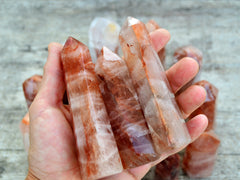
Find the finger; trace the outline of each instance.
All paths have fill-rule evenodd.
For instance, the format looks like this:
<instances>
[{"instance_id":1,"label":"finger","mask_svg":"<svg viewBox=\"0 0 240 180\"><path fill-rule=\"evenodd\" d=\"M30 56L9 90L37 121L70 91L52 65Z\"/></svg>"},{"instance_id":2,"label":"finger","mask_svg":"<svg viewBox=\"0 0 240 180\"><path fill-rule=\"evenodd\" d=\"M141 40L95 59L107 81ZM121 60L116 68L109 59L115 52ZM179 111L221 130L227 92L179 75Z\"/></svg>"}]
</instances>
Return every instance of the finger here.
<instances>
[{"instance_id":1,"label":"finger","mask_svg":"<svg viewBox=\"0 0 240 180\"><path fill-rule=\"evenodd\" d=\"M44 71L42 83L38 94L36 98L39 98L46 101L49 104L53 105L57 104L62 101L63 95L65 90L64 77L61 63L60 59L60 55L62 47L62 45L57 43L50 43L48 47L48 56L47 61L44 67Z\"/></svg>"},{"instance_id":2,"label":"finger","mask_svg":"<svg viewBox=\"0 0 240 180\"><path fill-rule=\"evenodd\" d=\"M206 116L202 114L198 115L193 118L186 123L187 129L188 127L189 134L191 138L191 142L195 141L204 131L206 128L208 124L208 120ZM186 147L182 147L182 149L178 149L171 152L166 153L161 156L158 160L151 163L151 166L155 166L156 165L165 159L169 156L178 152L185 148ZM187 143L186 146L188 145Z\"/></svg>"},{"instance_id":3,"label":"finger","mask_svg":"<svg viewBox=\"0 0 240 180\"><path fill-rule=\"evenodd\" d=\"M151 164L149 164L151 163L147 164L134 168L128 170L128 173L132 174L135 178L136 179L142 179L147 173L150 169L151 168Z\"/></svg>"},{"instance_id":4,"label":"finger","mask_svg":"<svg viewBox=\"0 0 240 180\"><path fill-rule=\"evenodd\" d=\"M190 120L186 123L189 133L191 137L192 142L196 140L204 131L207 127L208 123L208 120L206 116L202 114L200 114L196 116Z\"/></svg>"},{"instance_id":5,"label":"finger","mask_svg":"<svg viewBox=\"0 0 240 180\"><path fill-rule=\"evenodd\" d=\"M146 164L142 166L141 166L131 169L125 170L122 172L118 174L104 178L100 179L103 180L126 180L124 179L128 180L132 180L141 179L144 177L151 167L151 164Z\"/></svg>"},{"instance_id":6,"label":"finger","mask_svg":"<svg viewBox=\"0 0 240 180\"><path fill-rule=\"evenodd\" d=\"M202 87L198 85L192 85L183 92L178 96L176 98L177 101L179 106L182 111L184 119L185 118L186 118L195 110L204 103L204 102L206 98L206 90Z\"/></svg>"},{"instance_id":7,"label":"finger","mask_svg":"<svg viewBox=\"0 0 240 180\"><path fill-rule=\"evenodd\" d=\"M179 61L166 71L166 75L173 91L175 93L182 87L192 79L195 77L199 70L199 66L197 62L194 59L187 57Z\"/></svg>"},{"instance_id":8,"label":"finger","mask_svg":"<svg viewBox=\"0 0 240 180\"><path fill-rule=\"evenodd\" d=\"M167 30L160 28L162 29L158 29L150 33L150 37L152 42L152 44L154 48L157 52L161 50L168 42L170 39L170 34Z\"/></svg>"}]
</instances>

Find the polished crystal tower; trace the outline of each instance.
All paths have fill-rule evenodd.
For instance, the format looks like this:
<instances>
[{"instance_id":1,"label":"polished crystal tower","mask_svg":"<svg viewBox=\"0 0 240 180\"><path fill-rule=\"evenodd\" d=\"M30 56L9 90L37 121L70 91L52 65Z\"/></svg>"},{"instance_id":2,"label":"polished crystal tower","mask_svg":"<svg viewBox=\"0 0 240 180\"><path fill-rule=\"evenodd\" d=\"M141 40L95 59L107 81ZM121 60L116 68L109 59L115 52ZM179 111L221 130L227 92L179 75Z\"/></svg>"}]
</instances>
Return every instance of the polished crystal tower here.
<instances>
[{"instance_id":1,"label":"polished crystal tower","mask_svg":"<svg viewBox=\"0 0 240 180\"><path fill-rule=\"evenodd\" d=\"M186 173L192 178L205 178L211 175L213 171L214 166L217 155L217 151L220 144L220 141L214 132L212 130L210 131L204 132L199 138L189 145L187 146L183 159L183 168Z\"/></svg>"},{"instance_id":2,"label":"polished crystal tower","mask_svg":"<svg viewBox=\"0 0 240 180\"><path fill-rule=\"evenodd\" d=\"M140 104L147 122L150 131L157 151L160 154L171 152L177 149L181 149L187 145L191 140L189 133L184 120L175 101L175 97L171 89L161 62L156 52L153 48L150 39L149 34L144 24L140 21L132 17L128 17L120 32L120 42L124 56L124 59L126 63L136 91L139 99Z\"/></svg>"},{"instance_id":3,"label":"polished crystal tower","mask_svg":"<svg viewBox=\"0 0 240 180\"><path fill-rule=\"evenodd\" d=\"M119 151L123 166L125 169L132 168L148 163L157 159L159 156L155 151L150 132L148 128L140 106L136 92L133 86L132 81L129 74L128 69L124 60L107 48L103 47L101 54L97 61L95 70L101 80L100 87L107 110L109 115L111 124L115 138Z\"/></svg>"},{"instance_id":4,"label":"polished crystal tower","mask_svg":"<svg viewBox=\"0 0 240 180\"><path fill-rule=\"evenodd\" d=\"M67 88L68 98L73 119L74 130L78 155L81 177L82 180L91 180L100 178L121 172L123 170L118 150L111 127L109 119L99 87L98 80L94 70L94 65L91 59L89 51L87 47L76 39L69 37L64 46L61 53L61 58L65 75L65 79Z\"/></svg>"},{"instance_id":5,"label":"polished crystal tower","mask_svg":"<svg viewBox=\"0 0 240 180\"><path fill-rule=\"evenodd\" d=\"M150 20L145 24L148 31L150 33L158 29L162 29L161 28L154 20ZM166 50L164 46L158 53L157 51L160 60L161 60L163 66L164 68L166 54Z\"/></svg>"}]
</instances>

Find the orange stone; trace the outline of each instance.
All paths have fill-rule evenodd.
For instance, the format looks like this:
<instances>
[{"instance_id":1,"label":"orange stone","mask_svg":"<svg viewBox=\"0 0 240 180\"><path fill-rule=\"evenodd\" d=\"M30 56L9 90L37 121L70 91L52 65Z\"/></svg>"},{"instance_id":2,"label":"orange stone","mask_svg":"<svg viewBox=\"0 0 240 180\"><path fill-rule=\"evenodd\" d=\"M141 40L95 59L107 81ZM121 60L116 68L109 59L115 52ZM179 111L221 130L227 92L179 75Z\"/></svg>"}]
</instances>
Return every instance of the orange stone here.
<instances>
[{"instance_id":1,"label":"orange stone","mask_svg":"<svg viewBox=\"0 0 240 180\"><path fill-rule=\"evenodd\" d=\"M158 164L156 166L154 180L177 180L180 170L180 156L177 154L176 154L169 156L169 157L162 161Z\"/></svg>"},{"instance_id":2,"label":"orange stone","mask_svg":"<svg viewBox=\"0 0 240 180\"><path fill-rule=\"evenodd\" d=\"M199 138L189 145L187 146L183 159L183 168L186 173L192 178L205 178L211 175L213 171L214 166L217 154L217 150L220 144L220 140L217 138L216 134L212 131L207 131L202 134Z\"/></svg>"}]
</instances>

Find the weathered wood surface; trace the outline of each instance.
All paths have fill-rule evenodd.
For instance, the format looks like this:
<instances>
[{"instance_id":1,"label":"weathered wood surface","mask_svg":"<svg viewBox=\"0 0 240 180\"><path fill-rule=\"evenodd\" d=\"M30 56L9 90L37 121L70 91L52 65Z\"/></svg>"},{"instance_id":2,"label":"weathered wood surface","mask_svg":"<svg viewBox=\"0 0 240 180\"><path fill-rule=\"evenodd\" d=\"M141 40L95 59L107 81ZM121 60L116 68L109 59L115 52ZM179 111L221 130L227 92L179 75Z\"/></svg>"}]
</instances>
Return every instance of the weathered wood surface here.
<instances>
[{"instance_id":1,"label":"weathered wood surface","mask_svg":"<svg viewBox=\"0 0 240 180\"><path fill-rule=\"evenodd\" d=\"M221 145L215 170L212 176L206 179L214 180L240 179L240 103L238 102L240 98L240 85L239 81L240 75L240 60L239 56L240 48L240 1L234 1L125 1L103 0L93 1L61 1L57 0L51 1L36 1L24 0L20 1L6 0L0 0L0 7L0 93L0 179L24 179L27 171L27 159L25 154L19 129L19 122L27 110L22 90L22 82L27 78L34 74L42 74L42 69L47 57L47 45L53 41L64 43L69 35L73 36L88 44L88 30L89 24L95 16L101 16L108 17L121 23L130 15L138 18L145 22L150 19L154 19L163 27L169 30L172 36L171 40L167 46L167 62L170 66L173 52L176 48L183 45L191 44L202 50L204 54L202 78L214 83L220 90L218 101L217 129L216 131L221 140ZM179 179L189 179L185 176L181 175ZM145 179L151 179L149 174Z\"/></svg>"}]
</instances>

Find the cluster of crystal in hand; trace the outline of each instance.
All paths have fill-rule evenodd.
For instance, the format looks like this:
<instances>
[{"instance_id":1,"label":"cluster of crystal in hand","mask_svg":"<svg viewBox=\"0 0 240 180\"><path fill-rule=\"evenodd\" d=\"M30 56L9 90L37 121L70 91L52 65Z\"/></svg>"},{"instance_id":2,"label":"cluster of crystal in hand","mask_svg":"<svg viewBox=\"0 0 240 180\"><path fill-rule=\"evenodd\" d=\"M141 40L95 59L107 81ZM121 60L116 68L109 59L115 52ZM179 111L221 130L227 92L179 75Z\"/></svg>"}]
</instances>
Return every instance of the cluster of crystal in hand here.
<instances>
[{"instance_id":1,"label":"cluster of crystal in hand","mask_svg":"<svg viewBox=\"0 0 240 180\"><path fill-rule=\"evenodd\" d=\"M61 58L65 74L65 78L70 107L72 114L78 157L82 179L96 179L121 172L121 170L136 167L157 160L162 155L182 148L190 142L190 137L186 125L176 104L174 96L171 90L161 63L157 54L151 44L148 31L143 23L133 18L128 18L120 33L120 41L124 55L124 60L105 47L104 47L101 52L95 68L91 59L88 48L80 42L70 37L66 42L62 51Z\"/></svg>"}]
</instances>

